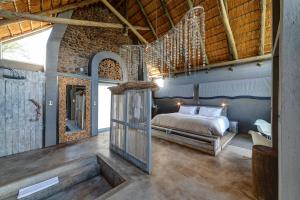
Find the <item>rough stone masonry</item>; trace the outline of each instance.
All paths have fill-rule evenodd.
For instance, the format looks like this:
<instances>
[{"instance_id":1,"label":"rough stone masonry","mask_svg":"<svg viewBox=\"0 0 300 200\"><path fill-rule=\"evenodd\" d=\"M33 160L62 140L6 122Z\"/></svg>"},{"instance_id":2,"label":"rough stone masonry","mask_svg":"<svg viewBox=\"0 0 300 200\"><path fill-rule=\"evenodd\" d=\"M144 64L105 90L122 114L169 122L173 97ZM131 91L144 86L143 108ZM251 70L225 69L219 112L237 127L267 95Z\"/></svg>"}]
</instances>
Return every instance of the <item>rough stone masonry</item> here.
<instances>
[{"instance_id":1,"label":"rough stone masonry","mask_svg":"<svg viewBox=\"0 0 300 200\"><path fill-rule=\"evenodd\" d=\"M60 45L59 55L58 62L58 71L66 73L78 73L82 67L87 71L89 61L93 55L99 52L104 51L110 51L114 52L119 53L119 48L123 45L132 44L132 40L127 36L124 35L122 29L115 29L103 28L89 27L75 26L69 25L65 33ZM78 9L73 12L72 19L77 19L94 21L98 21L110 23L120 23L114 15L101 5L98 4Z\"/></svg>"}]
</instances>

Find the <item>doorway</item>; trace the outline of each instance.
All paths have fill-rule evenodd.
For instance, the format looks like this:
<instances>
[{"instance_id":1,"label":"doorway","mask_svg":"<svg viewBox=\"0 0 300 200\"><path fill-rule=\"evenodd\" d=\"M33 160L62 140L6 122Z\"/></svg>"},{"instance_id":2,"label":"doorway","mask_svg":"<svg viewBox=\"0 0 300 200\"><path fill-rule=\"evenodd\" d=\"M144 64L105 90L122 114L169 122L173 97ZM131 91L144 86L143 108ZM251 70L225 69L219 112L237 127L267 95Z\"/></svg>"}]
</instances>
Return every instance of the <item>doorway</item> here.
<instances>
[{"instance_id":1,"label":"doorway","mask_svg":"<svg viewBox=\"0 0 300 200\"><path fill-rule=\"evenodd\" d=\"M98 86L98 133L109 131L110 125L110 118L111 100L111 93L109 89L108 88L116 85L117 84L107 83L99 83Z\"/></svg>"}]
</instances>

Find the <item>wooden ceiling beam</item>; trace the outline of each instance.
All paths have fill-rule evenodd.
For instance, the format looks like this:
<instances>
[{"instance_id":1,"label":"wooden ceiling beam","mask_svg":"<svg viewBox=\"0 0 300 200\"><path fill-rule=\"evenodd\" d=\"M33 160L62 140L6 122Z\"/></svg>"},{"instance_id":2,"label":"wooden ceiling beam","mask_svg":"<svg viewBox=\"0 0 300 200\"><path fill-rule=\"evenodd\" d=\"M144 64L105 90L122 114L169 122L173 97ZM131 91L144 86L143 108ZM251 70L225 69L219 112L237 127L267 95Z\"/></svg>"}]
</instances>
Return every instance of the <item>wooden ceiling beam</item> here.
<instances>
[{"instance_id":1,"label":"wooden ceiling beam","mask_svg":"<svg viewBox=\"0 0 300 200\"><path fill-rule=\"evenodd\" d=\"M229 40L226 34L227 42L227 44L228 48L227 48L230 55L229 54L229 59L232 60L233 58L233 54L232 49L231 49L229 44ZM228 1L226 0L224 0L224 4L227 15L228 15Z\"/></svg>"},{"instance_id":2,"label":"wooden ceiling beam","mask_svg":"<svg viewBox=\"0 0 300 200\"><path fill-rule=\"evenodd\" d=\"M260 10L261 14L260 23L260 40L259 55L264 55L265 38L266 21L266 0L260 0Z\"/></svg>"},{"instance_id":3,"label":"wooden ceiling beam","mask_svg":"<svg viewBox=\"0 0 300 200\"><path fill-rule=\"evenodd\" d=\"M191 0L187 0L188 5L189 9L192 9L193 7L193 1Z\"/></svg>"},{"instance_id":4,"label":"wooden ceiling beam","mask_svg":"<svg viewBox=\"0 0 300 200\"><path fill-rule=\"evenodd\" d=\"M125 0L120 0L116 6L114 7L117 9L122 5Z\"/></svg>"},{"instance_id":5,"label":"wooden ceiling beam","mask_svg":"<svg viewBox=\"0 0 300 200\"><path fill-rule=\"evenodd\" d=\"M23 31L22 34L20 34L14 35L10 37L1 38L0 41L0 42L4 43L6 42L10 42L16 40L18 40L25 37L39 33L46 30L53 27L51 26L53 25L48 25L44 26L40 28L35 29L33 30L31 29L27 31Z\"/></svg>"},{"instance_id":6,"label":"wooden ceiling beam","mask_svg":"<svg viewBox=\"0 0 300 200\"><path fill-rule=\"evenodd\" d=\"M57 8L50 10L36 13L34 14L44 15L48 15L48 16L59 13L64 12L69 10L73 10L96 3L100 2L102 0L85 0L87 1L83 1L70 4ZM15 19L5 20L1 20L0 22L0 26L9 24L22 21L25 21L19 18L13 18ZM30 8L30 3L28 5Z\"/></svg>"},{"instance_id":7,"label":"wooden ceiling beam","mask_svg":"<svg viewBox=\"0 0 300 200\"><path fill-rule=\"evenodd\" d=\"M225 30L228 40L229 44L232 54L234 60L237 60L239 58L238 55L235 41L231 27L229 21L228 16L225 5L223 0L218 0L218 2L221 18L222 22L224 26Z\"/></svg>"},{"instance_id":8,"label":"wooden ceiling beam","mask_svg":"<svg viewBox=\"0 0 300 200\"><path fill-rule=\"evenodd\" d=\"M52 11L54 7L53 6L53 0L50 0L50 5Z\"/></svg>"},{"instance_id":9,"label":"wooden ceiling beam","mask_svg":"<svg viewBox=\"0 0 300 200\"><path fill-rule=\"evenodd\" d=\"M167 7L166 2L165 0L160 0L162 6L165 14L168 19L170 24L172 28L175 26L173 21L170 15Z\"/></svg>"},{"instance_id":10,"label":"wooden ceiling beam","mask_svg":"<svg viewBox=\"0 0 300 200\"><path fill-rule=\"evenodd\" d=\"M40 0L40 11L42 12L44 8L44 1L42 0Z\"/></svg>"},{"instance_id":11,"label":"wooden ceiling beam","mask_svg":"<svg viewBox=\"0 0 300 200\"><path fill-rule=\"evenodd\" d=\"M72 25L85 26L103 28L108 28L123 29L124 27L122 24L108 23L94 21L82 20L68 19L62 18L50 17L42 15L37 15L25 13L21 13L13 12L1 9L0 10L0 16L2 16L6 18L13 18L13 19L17 18L35 21L39 21L52 23L63 24ZM138 27L133 27L134 29L145 30L145 29L146 28L137 26ZM147 30L149 30L148 27Z\"/></svg>"},{"instance_id":12,"label":"wooden ceiling beam","mask_svg":"<svg viewBox=\"0 0 300 200\"><path fill-rule=\"evenodd\" d=\"M122 22L127 25L132 32L136 35L139 40L145 44L148 44L148 42L137 30L134 26L119 13L107 0L101 0L101 1L115 16Z\"/></svg>"},{"instance_id":13,"label":"wooden ceiling beam","mask_svg":"<svg viewBox=\"0 0 300 200\"><path fill-rule=\"evenodd\" d=\"M197 24L197 28L199 32L200 36L200 47L201 49L205 49L205 44L204 44L200 29L200 28ZM193 9L193 1L191 0L187 0L188 5L190 10ZM205 62L208 66L209 62L207 55L205 57Z\"/></svg>"},{"instance_id":14,"label":"wooden ceiling beam","mask_svg":"<svg viewBox=\"0 0 300 200\"><path fill-rule=\"evenodd\" d=\"M140 0L136 0L136 2L137 2L139 6L141 11L145 18L147 23L156 39L158 39L158 37L154 28L151 22L151 21L148 16L145 10L144 9L144 8Z\"/></svg>"}]
</instances>

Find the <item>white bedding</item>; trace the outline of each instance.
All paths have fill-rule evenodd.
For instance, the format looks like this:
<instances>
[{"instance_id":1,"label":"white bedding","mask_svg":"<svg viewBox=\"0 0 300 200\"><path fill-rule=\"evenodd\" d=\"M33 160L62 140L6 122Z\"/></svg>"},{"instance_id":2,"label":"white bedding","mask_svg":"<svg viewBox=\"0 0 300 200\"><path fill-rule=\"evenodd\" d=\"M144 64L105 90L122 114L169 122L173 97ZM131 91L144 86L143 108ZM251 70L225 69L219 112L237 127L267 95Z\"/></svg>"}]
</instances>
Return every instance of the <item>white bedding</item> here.
<instances>
[{"instance_id":1,"label":"white bedding","mask_svg":"<svg viewBox=\"0 0 300 200\"><path fill-rule=\"evenodd\" d=\"M209 117L198 115L192 115L177 113L170 113L166 114L160 114L155 116L152 120L152 125L154 125L174 129L190 132L195 134L214 135L219 136L223 136L225 132L229 127L229 122L228 118L224 116L214 117Z\"/></svg>"}]
</instances>

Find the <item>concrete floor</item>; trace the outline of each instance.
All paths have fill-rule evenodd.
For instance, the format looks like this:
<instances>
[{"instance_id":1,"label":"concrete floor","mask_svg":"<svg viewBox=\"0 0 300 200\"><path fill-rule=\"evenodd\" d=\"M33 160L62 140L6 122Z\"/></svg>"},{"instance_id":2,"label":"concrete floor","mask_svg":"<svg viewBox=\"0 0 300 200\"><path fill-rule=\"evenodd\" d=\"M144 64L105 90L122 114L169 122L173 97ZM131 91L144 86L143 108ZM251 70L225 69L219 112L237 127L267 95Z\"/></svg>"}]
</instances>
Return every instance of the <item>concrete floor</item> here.
<instances>
[{"instance_id":1,"label":"concrete floor","mask_svg":"<svg viewBox=\"0 0 300 200\"><path fill-rule=\"evenodd\" d=\"M130 184L117 191L115 191L105 198L112 199L136 199L140 200L153 199L180 199L215 200L231 200L254 199L252 192L251 159L251 151L249 150L229 145L216 157L209 156L200 152L161 140L153 139L153 172L151 176L141 173L131 173L138 170L109 151L108 146L108 135L104 134L96 137L90 138L75 144L61 145L46 149L33 151L12 156L0 158L0 186L40 172L54 167L66 162L82 157L99 153L120 168L123 168L124 176L130 178Z\"/></svg>"},{"instance_id":2,"label":"concrete floor","mask_svg":"<svg viewBox=\"0 0 300 200\"><path fill-rule=\"evenodd\" d=\"M252 150L253 142L252 143L252 138L250 134L240 133L236 135L229 144L235 146L247 149Z\"/></svg>"}]
</instances>

